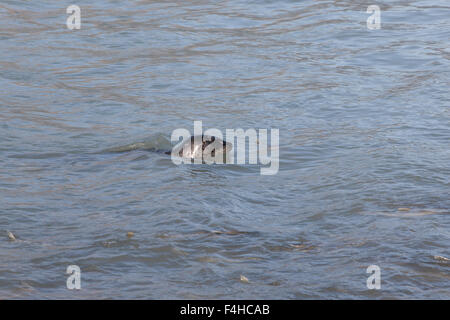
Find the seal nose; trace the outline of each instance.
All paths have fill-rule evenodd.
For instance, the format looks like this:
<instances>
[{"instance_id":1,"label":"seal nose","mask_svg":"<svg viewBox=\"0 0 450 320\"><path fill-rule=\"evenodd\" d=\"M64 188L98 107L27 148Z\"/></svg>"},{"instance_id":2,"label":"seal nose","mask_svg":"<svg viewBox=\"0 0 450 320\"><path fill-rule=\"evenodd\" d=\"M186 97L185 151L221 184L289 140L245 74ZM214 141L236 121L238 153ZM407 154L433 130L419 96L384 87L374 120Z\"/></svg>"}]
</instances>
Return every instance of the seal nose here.
<instances>
[{"instance_id":1,"label":"seal nose","mask_svg":"<svg viewBox=\"0 0 450 320\"><path fill-rule=\"evenodd\" d=\"M233 147L232 143L228 142L223 141L225 142L223 142L223 147L225 152L229 152L231 151Z\"/></svg>"}]
</instances>

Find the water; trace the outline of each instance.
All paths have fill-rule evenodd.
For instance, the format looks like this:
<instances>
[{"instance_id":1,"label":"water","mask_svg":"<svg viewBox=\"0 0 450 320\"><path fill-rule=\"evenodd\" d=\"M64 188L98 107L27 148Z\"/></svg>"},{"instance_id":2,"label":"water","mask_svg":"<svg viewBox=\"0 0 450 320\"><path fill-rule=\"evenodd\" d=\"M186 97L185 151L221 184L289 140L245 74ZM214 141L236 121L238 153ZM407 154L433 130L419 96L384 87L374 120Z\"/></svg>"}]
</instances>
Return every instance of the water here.
<instances>
[{"instance_id":1,"label":"water","mask_svg":"<svg viewBox=\"0 0 450 320\"><path fill-rule=\"evenodd\" d=\"M132 1L73 1L81 7L81 30L67 30L66 2L56 1L1 1L0 10L0 235L0 298L199 299L211 298L300 299L450 298L450 215L449 169L450 71L450 9L448 1L376 1L381 8L381 30L367 30L369 1ZM139 147L110 152L104 150L132 144L166 148L173 129L184 128L192 131L195 119L203 121L203 128L278 128L280 132L280 167L277 175L262 176L257 165L174 165L167 155ZM81 291L66 289L66 269L70 264L81 267ZM381 270L381 290L367 289L368 265L378 265ZM8 240L7 229L17 237L16 241ZM241 274L250 281L240 281Z\"/></svg>"}]
</instances>

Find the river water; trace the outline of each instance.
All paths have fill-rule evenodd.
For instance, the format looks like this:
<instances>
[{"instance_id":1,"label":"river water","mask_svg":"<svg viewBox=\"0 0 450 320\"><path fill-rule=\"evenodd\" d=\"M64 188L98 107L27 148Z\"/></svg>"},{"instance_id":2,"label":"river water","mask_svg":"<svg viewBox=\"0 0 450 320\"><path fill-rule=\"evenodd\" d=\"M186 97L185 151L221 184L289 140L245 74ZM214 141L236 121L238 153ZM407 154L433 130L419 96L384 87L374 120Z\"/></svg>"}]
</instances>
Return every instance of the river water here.
<instances>
[{"instance_id":1,"label":"river water","mask_svg":"<svg viewBox=\"0 0 450 320\"><path fill-rule=\"evenodd\" d=\"M245 299L357 299L450 298L450 92L450 7L448 1L286 1L112 1L0 1L0 298L53 299ZM202 121L203 128L279 129L279 173L261 176L259 165L175 165L167 154L152 150L170 148L171 133L178 128L193 130L194 121ZM66 285L68 265L80 266L82 290L69 290ZM66 8L73 3L81 8L81 29L68 30ZM366 8L375 3L381 8L381 29L368 30ZM367 267L377 265L380 271L380 290L369 289ZM8 239L7 230L17 239Z\"/></svg>"}]
</instances>

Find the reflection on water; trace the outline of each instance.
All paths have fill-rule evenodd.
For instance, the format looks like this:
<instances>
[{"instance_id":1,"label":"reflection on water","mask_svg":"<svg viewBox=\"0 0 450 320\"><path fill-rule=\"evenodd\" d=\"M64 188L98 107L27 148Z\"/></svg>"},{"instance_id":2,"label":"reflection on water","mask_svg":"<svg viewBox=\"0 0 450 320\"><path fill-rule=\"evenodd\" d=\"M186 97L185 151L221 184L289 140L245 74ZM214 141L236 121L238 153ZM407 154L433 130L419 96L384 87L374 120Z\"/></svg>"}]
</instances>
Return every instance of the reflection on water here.
<instances>
[{"instance_id":1,"label":"reflection on water","mask_svg":"<svg viewBox=\"0 0 450 320\"><path fill-rule=\"evenodd\" d=\"M367 30L367 2L361 1L180 1L76 1L81 9L81 30L66 29L66 7L58 1L7 1L0 3L0 221L0 298L194 298L297 298L449 298L449 187L450 53L448 36L450 7L446 1L381 1L381 30ZM168 148L172 131L177 128L192 130L194 120L203 120L203 128L278 128L280 132L280 167L277 176L261 176L256 165L174 165L168 155L153 150ZM79 265L82 272L82 290L76 292L66 289L66 266ZM367 266L376 264L382 269L381 291L367 290Z\"/></svg>"}]
</instances>

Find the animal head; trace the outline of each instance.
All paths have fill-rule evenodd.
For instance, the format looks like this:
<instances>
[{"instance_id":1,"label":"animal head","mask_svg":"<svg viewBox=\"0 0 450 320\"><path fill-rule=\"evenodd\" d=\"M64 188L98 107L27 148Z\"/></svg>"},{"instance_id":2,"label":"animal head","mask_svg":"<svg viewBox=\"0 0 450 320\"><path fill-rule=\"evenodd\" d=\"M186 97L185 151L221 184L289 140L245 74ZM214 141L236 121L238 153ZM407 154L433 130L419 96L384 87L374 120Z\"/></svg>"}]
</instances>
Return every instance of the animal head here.
<instances>
[{"instance_id":1,"label":"animal head","mask_svg":"<svg viewBox=\"0 0 450 320\"><path fill-rule=\"evenodd\" d=\"M172 153L178 155L179 157L193 159L201 159L207 162L212 161L218 157L225 157L232 149L232 144L218 138L214 136L203 135L199 136L192 136L184 141L182 141L179 145L175 147Z\"/></svg>"}]
</instances>

